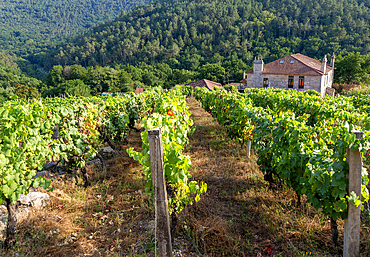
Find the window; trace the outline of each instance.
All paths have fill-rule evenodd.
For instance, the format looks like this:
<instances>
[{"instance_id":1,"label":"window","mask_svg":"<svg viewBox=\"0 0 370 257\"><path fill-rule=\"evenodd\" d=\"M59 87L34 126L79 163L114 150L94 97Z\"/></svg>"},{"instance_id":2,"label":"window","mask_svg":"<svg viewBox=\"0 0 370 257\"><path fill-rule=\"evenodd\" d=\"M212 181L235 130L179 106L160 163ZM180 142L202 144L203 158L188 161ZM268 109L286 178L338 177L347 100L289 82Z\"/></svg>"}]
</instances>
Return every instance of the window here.
<instances>
[{"instance_id":1,"label":"window","mask_svg":"<svg viewBox=\"0 0 370 257\"><path fill-rule=\"evenodd\" d=\"M284 60L280 60L281 65L283 62L284 64Z\"/></svg>"},{"instance_id":2,"label":"window","mask_svg":"<svg viewBox=\"0 0 370 257\"><path fill-rule=\"evenodd\" d=\"M299 82L298 87L301 89L305 88L304 87L304 76L299 76Z\"/></svg>"},{"instance_id":3,"label":"window","mask_svg":"<svg viewBox=\"0 0 370 257\"><path fill-rule=\"evenodd\" d=\"M269 81L268 83L268 78L264 78L263 81L263 87L266 88L268 87Z\"/></svg>"},{"instance_id":4,"label":"window","mask_svg":"<svg viewBox=\"0 0 370 257\"><path fill-rule=\"evenodd\" d=\"M295 61L296 60L291 60L290 62L292 65Z\"/></svg>"},{"instance_id":5,"label":"window","mask_svg":"<svg viewBox=\"0 0 370 257\"><path fill-rule=\"evenodd\" d=\"M294 76L289 76L288 79L288 88L293 88L294 78Z\"/></svg>"}]
</instances>

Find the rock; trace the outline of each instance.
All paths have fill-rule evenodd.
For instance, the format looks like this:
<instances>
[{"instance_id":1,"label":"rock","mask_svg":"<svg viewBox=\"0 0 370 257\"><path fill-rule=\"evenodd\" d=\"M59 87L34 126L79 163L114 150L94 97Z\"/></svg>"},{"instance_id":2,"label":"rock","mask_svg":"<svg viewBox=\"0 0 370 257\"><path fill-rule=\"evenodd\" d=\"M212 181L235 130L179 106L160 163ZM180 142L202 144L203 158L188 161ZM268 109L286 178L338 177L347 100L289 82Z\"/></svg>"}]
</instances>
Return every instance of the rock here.
<instances>
[{"instance_id":1,"label":"rock","mask_svg":"<svg viewBox=\"0 0 370 257\"><path fill-rule=\"evenodd\" d=\"M48 194L39 192L30 192L26 195L21 194L19 199L15 205L15 209L14 210L15 214L16 222L19 223L26 219L28 215L32 208L40 209L46 206L50 198ZM0 241L4 241L6 237L6 231L8 214L7 209L5 205L0 205Z\"/></svg>"},{"instance_id":2,"label":"rock","mask_svg":"<svg viewBox=\"0 0 370 257\"><path fill-rule=\"evenodd\" d=\"M95 166L101 165L101 161L98 159L94 159L90 161L88 161L86 162L86 166L94 165Z\"/></svg>"},{"instance_id":3,"label":"rock","mask_svg":"<svg viewBox=\"0 0 370 257\"><path fill-rule=\"evenodd\" d=\"M105 159L109 159L114 157L116 153L115 152L113 148L112 150L112 148L108 146L109 147L104 147L99 150L99 154Z\"/></svg>"},{"instance_id":4,"label":"rock","mask_svg":"<svg viewBox=\"0 0 370 257\"><path fill-rule=\"evenodd\" d=\"M41 177L50 179L54 178L55 175L46 170L42 170L44 171L37 172L35 176L32 178L34 179L38 177Z\"/></svg>"},{"instance_id":5,"label":"rock","mask_svg":"<svg viewBox=\"0 0 370 257\"><path fill-rule=\"evenodd\" d=\"M17 205L23 205L35 207L36 209L40 209L46 206L49 199L50 198L48 194L39 192L31 192L27 195L25 195L21 194L19 200L17 201Z\"/></svg>"},{"instance_id":6,"label":"rock","mask_svg":"<svg viewBox=\"0 0 370 257\"><path fill-rule=\"evenodd\" d=\"M0 215L7 214L7 209L5 205L0 205Z\"/></svg>"},{"instance_id":7,"label":"rock","mask_svg":"<svg viewBox=\"0 0 370 257\"><path fill-rule=\"evenodd\" d=\"M49 162L44 165L44 170L48 170L50 171L54 169L58 164L58 162Z\"/></svg>"},{"instance_id":8,"label":"rock","mask_svg":"<svg viewBox=\"0 0 370 257\"><path fill-rule=\"evenodd\" d=\"M7 219L8 215L6 214L1 214L0 217L0 241L4 241L6 238ZM7 208L4 205L5 209Z\"/></svg>"},{"instance_id":9,"label":"rock","mask_svg":"<svg viewBox=\"0 0 370 257\"><path fill-rule=\"evenodd\" d=\"M28 207L22 206L20 207L16 207L15 210L15 214L16 222L19 223L23 221L28 218L28 214L30 213L30 208L32 207ZM6 216L7 218L7 215Z\"/></svg>"}]
</instances>

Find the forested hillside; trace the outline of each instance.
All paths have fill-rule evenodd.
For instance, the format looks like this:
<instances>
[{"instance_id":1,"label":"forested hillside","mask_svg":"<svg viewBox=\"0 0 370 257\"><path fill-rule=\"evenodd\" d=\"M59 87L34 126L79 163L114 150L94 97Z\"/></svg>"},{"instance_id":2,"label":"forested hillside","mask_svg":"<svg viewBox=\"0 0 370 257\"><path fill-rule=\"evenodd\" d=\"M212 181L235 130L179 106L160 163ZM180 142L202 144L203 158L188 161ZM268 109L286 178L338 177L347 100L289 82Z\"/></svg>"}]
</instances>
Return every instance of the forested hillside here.
<instances>
[{"instance_id":1,"label":"forested hillside","mask_svg":"<svg viewBox=\"0 0 370 257\"><path fill-rule=\"evenodd\" d=\"M11 55L0 52L0 103L9 100L12 95L17 94L21 97L39 97L40 95L39 90L41 90L43 86L42 81L26 75L21 71L16 62L23 60L13 55Z\"/></svg>"},{"instance_id":2,"label":"forested hillside","mask_svg":"<svg viewBox=\"0 0 370 257\"><path fill-rule=\"evenodd\" d=\"M142 61L154 63L166 61L172 68L183 68L195 70L201 65L207 63L219 63L225 60L240 59L250 65L254 56L261 56L268 62L286 55L297 52L320 59L326 54L333 53L345 55L350 52L368 53L370 49L370 0L274 0L211 0L205 1L177 0L169 1L159 0L147 5L138 7L126 15L119 16L113 21L98 25L85 35L74 39L53 51L38 55L37 62L41 63L48 69L57 64L67 65L76 63L85 66L119 63L135 64Z\"/></svg>"},{"instance_id":3,"label":"forested hillside","mask_svg":"<svg viewBox=\"0 0 370 257\"><path fill-rule=\"evenodd\" d=\"M125 11L132 9L136 5L141 5L150 2L150 0L60 0L56 1L50 0L2 0L0 3L0 49L20 55L25 55L41 49L50 47L50 40L60 38L76 35L95 25L99 22L104 21L109 18L113 18Z\"/></svg>"}]
</instances>

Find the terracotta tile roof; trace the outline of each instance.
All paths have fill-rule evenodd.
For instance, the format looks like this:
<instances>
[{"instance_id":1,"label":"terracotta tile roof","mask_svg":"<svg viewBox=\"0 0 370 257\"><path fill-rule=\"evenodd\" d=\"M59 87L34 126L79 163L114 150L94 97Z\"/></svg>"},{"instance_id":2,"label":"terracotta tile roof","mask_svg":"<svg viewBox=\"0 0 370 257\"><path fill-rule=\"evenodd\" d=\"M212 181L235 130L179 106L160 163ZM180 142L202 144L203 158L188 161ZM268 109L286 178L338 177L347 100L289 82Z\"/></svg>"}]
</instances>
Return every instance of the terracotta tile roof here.
<instances>
[{"instance_id":1,"label":"terracotta tile roof","mask_svg":"<svg viewBox=\"0 0 370 257\"><path fill-rule=\"evenodd\" d=\"M245 85L242 83L229 83L227 85L232 86L236 86Z\"/></svg>"},{"instance_id":2,"label":"terracotta tile roof","mask_svg":"<svg viewBox=\"0 0 370 257\"><path fill-rule=\"evenodd\" d=\"M195 91L195 87L206 87L210 90L213 90L215 86L220 87L222 87L223 86L219 83L204 79L201 80L197 81L196 81L185 85L189 85L192 86Z\"/></svg>"},{"instance_id":3,"label":"terracotta tile roof","mask_svg":"<svg viewBox=\"0 0 370 257\"><path fill-rule=\"evenodd\" d=\"M136 95L137 94L143 93L144 89L145 88L136 88L135 91Z\"/></svg>"},{"instance_id":4,"label":"terracotta tile roof","mask_svg":"<svg viewBox=\"0 0 370 257\"><path fill-rule=\"evenodd\" d=\"M271 74L292 75L303 75L320 76L324 74L321 70L321 62L317 60L304 55L299 53L297 54L291 55L274 61L263 65L263 74ZM326 67L326 74L333 69L332 67L327 64ZM251 70L246 73L253 73L253 70Z\"/></svg>"}]
</instances>

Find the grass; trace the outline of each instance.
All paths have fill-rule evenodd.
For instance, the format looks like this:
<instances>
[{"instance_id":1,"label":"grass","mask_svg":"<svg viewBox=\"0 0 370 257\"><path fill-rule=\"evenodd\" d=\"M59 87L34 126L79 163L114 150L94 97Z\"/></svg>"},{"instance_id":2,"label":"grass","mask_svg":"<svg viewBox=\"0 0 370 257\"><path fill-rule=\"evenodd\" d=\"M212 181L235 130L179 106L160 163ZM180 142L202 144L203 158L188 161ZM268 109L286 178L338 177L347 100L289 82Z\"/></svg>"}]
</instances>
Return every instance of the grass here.
<instances>
[{"instance_id":1,"label":"grass","mask_svg":"<svg viewBox=\"0 0 370 257\"><path fill-rule=\"evenodd\" d=\"M301 206L296 206L297 201L295 193L283 183L273 190L269 190L253 154L247 159L246 148L228 139L225 130L214 121L212 117L201 109L196 101L190 99L188 103L197 129L190 139L190 143L186 148L186 154L190 155L193 165L191 172L194 180L207 182L209 191L202 196L199 202L186 208L180 213L174 246L175 256L337 256L331 240L330 222L307 203L303 197ZM99 169L91 169L92 185L86 189L70 181L61 180L53 182L54 191L50 193L51 199L47 208L31 213L28 219L17 225L17 243L11 251L0 250L0 256L154 256L154 213L152 201L148 195L144 193L144 184L140 166L123 151L114 159L109 161L107 174L103 174ZM370 215L367 209L362 213L361 256L370 256ZM133 132L129 138L129 143L126 148L131 146L140 149L141 145L140 133ZM343 238L343 221L338 221L340 238Z\"/></svg>"}]
</instances>

